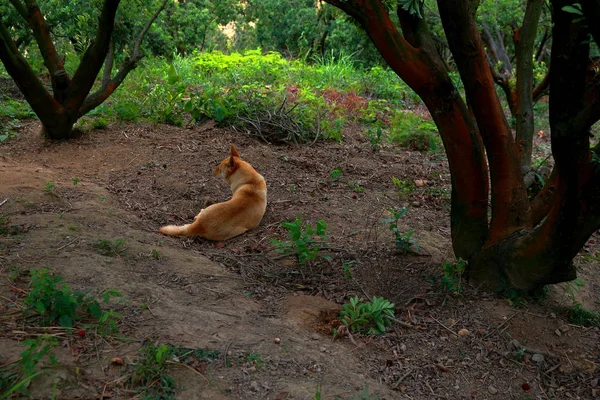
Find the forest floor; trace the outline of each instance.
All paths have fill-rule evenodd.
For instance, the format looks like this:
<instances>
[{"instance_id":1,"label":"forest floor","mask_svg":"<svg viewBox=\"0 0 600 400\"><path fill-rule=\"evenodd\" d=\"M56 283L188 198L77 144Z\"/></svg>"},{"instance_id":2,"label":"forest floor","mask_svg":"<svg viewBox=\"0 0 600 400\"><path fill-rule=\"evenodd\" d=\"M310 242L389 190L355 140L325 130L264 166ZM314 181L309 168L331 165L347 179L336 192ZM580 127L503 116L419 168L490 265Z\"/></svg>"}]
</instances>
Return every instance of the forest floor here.
<instances>
[{"instance_id":1,"label":"forest floor","mask_svg":"<svg viewBox=\"0 0 600 400\"><path fill-rule=\"evenodd\" d=\"M205 351L214 358L170 361L166 374L175 383L177 399L595 399L599 397L600 330L571 324L566 320L561 307L570 307L575 299L590 309L599 310L598 237L594 236L576 260L580 281L552 287L542 302L502 297L466 286L461 296L442 288L443 262L454 262L449 239L449 174L443 153L417 153L386 145L376 153L358 129L346 129L342 143L320 141L312 145L269 145L242 133L217 128L210 122L188 129L142 123L113 123L106 129L87 132L80 139L52 144L40 138L38 121L25 122L17 137L0 144L0 212L5 230L0 242L0 368L15 364L24 348L19 342L48 332L61 340L54 351L58 365L47 364L46 373L34 378L28 386L32 399L123 399L144 396L130 378L148 342ZM259 228L224 243L159 235L160 225L190 222L208 198L220 202L231 194L225 181L212 177L212 168L227 156L231 143L267 180L269 203ZM124 294L109 306L121 315L120 336L88 331L84 336L66 330L37 327L21 317L24 296L30 289L26 271L46 267L76 289L100 296L108 287ZM333 338L331 329L336 311L353 295L366 299L381 295L396 304L397 322L383 334ZM295 257L281 257L269 239L288 239L280 223L299 217L313 225L320 218L327 223L327 259L300 268ZM389 208L406 205L410 211L399 220L400 232L414 230L420 253L399 254L386 221ZM116 245L114 253L106 255L97 251L101 239ZM401 194L391 177L410 183L413 192Z\"/></svg>"}]
</instances>

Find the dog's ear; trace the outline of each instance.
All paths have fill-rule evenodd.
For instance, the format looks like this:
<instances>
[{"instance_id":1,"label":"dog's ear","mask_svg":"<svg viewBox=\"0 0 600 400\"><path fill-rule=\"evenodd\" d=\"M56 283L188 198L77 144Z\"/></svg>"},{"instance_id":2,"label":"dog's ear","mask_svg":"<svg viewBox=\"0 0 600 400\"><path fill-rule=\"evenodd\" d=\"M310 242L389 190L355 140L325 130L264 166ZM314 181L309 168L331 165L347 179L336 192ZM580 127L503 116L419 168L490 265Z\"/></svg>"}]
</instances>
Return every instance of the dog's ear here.
<instances>
[{"instance_id":1,"label":"dog's ear","mask_svg":"<svg viewBox=\"0 0 600 400\"><path fill-rule=\"evenodd\" d=\"M239 152L237 150L234 145L231 145L231 154L230 152L231 157L236 157L240 158Z\"/></svg>"}]
</instances>

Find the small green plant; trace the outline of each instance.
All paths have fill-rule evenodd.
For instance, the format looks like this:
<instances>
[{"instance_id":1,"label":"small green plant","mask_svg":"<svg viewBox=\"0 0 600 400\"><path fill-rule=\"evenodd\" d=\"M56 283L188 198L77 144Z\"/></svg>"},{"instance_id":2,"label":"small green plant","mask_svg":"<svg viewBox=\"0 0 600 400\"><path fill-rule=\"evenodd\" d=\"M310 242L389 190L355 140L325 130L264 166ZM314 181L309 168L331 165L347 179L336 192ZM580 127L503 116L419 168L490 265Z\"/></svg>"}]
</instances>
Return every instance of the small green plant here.
<instances>
[{"instance_id":1,"label":"small green plant","mask_svg":"<svg viewBox=\"0 0 600 400\"><path fill-rule=\"evenodd\" d=\"M4 235L8 236L20 234L20 230L18 226L12 225L11 225L9 217L4 215L0 215L0 235Z\"/></svg>"},{"instance_id":2,"label":"small green plant","mask_svg":"<svg viewBox=\"0 0 600 400\"><path fill-rule=\"evenodd\" d=\"M392 126L390 134L393 141L397 142L400 146L405 147L415 151L435 151L439 146L440 140L437 134L437 129L435 125L432 121L422 119L419 115L408 111L399 111L394 117L392 121Z\"/></svg>"},{"instance_id":3,"label":"small green plant","mask_svg":"<svg viewBox=\"0 0 600 400\"><path fill-rule=\"evenodd\" d=\"M26 305L25 316L36 315L41 325L46 326L56 322L62 326L72 328L77 321L90 317L96 320L100 328L106 327L108 331L117 331L116 322L121 316L111 311L104 312L96 299L84 293L72 291L69 285L63 282L64 278L50 274L48 268L30 271L31 275L31 289L24 299ZM120 292L109 290L103 294L104 303L108 303L111 297L121 297Z\"/></svg>"},{"instance_id":4,"label":"small green plant","mask_svg":"<svg viewBox=\"0 0 600 400\"><path fill-rule=\"evenodd\" d=\"M152 343L147 343L140 351L140 357L138 362L135 366L130 379L136 391L142 395L144 399L172 399L176 391L176 386L174 380L167 375L168 362L173 359L173 348L166 344L155 345Z\"/></svg>"},{"instance_id":5,"label":"small green plant","mask_svg":"<svg viewBox=\"0 0 600 400\"><path fill-rule=\"evenodd\" d=\"M372 301L368 302L361 302L358 296L350 298L349 302L344 304L342 310L339 315L339 318L342 322L351 332L355 332L371 334L381 334L385 332L388 326L392 325L395 312L394 304L383 298L374 296Z\"/></svg>"},{"instance_id":6,"label":"small green plant","mask_svg":"<svg viewBox=\"0 0 600 400\"><path fill-rule=\"evenodd\" d=\"M156 249L152 249L150 255L152 258L158 260L160 258L160 254L158 250Z\"/></svg>"},{"instance_id":7,"label":"small green plant","mask_svg":"<svg viewBox=\"0 0 600 400\"><path fill-rule=\"evenodd\" d=\"M257 369L260 369L262 365L263 365L265 361L261 355L259 353L253 352L254 353L250 353L247 357L247 359L253 363Z\"/></svg>"},{"instance_id":8,"label":"small green plant","mask_svg":"<svg viewBox=\"0 0 600 400\"><path fill-rule=\"evenodd\" d=\"M412 180L406 179L400 179L396 177L391 177L392 181L398 192L399 197L406 198L410 194L416 190L416 184Z\"/></svg>"},{"instance_id":9,"label":"small green plant","mask_svg":"<svg viewBox=\"0 0 600 400\"><path fill-rule=\"evenodd\" d=\"M366 135L369 140L370 145L373 152L377 152L380 151L382 142L383 140L384 131L379 127L375 127L377 128L371 128L366 131Z\"/></svg>"},{"instance_id":10,"label":"small green plant","mask_svg":"<svg viewBox=\"0 0 600 400\"><path fill-rule=\"evenodd\" d=\"M108 126L109 122L109 120L107 118L103 117L100 116L93 119L92 118L91 125L93 129L104 129Z\"/></svg>"},{"instance_id":11,"label":"small green plant","mask_svg":"<svg viewBox=\"0 0 600 400\"><path fill-rule=\"evenodd\" d=\"M125 239L119 238L121 239L116 239L113 243L109 240L103 239L98 240L95 244L95 247L98 253L107 256L120 256L125 250Z\"/></svg>"},{"instance_id":12,"label":"small green plant","mask_svg":"<svg viewBox=\"0 0 600 400\"><path fill-rule=\"evenodd\" d=\"M79 178L77 177L73 177L72 180L73 185L76 186L79 182Z\"/></svg>"},{"instance_id":13,"label":"small green plant","mask_svg":"<svg viewBox=\"0 0 600 400\"><path fill-rule=\"evenodd\" d=\"M133 389L141 395L143 399L158 399L162 400L173 399L177 388L175 382L168 374L168 368L170 364L184 363L188 364L191 362L196 365L205 364L212 362L219 358L219 350L193 349L182 347L177 347L166 344L155 344L148 342L140 349L140 356L131 376L130 379Z\"/></svg>"},{"instance_id":14,"label":"small green plant","mask_svg":"<svg viewBox=\"0 0 600 400\"><path fill-rule=\"evenodd\" d=\"M442 265L442 275L440 281L443 290L452 292L458 294L462 294L463 290L463 281L462 277L466 269L467 262L460 258L454 263L447 262Z\"/></svg>"},{"instance_id":15,"label":"small green plant","mask_svg":"<svg viewBox=\"0 0 600 400\"><path fill-rule=\"evenodd\" d=\"M340 178L342 174L342 170L338 168L331 170L330 175L331 179L336 180Z\"/></svg>"},{"instance_id":16,"label":"small green plant","mask_svg":"<svg viewBox=\"0 0 600 400\"><path fill-rule=\"evenodd\" d=\"M405 253L412 251L413 247L417 253L420 251L419 245L417 239L413 237L414 233L414 229L406 232L399 231L398 222L409 210L405 207L400 208L393 208L388 210L390 217L383 220L388 224L388 228L393 234L395 241L395 246L400 252Z\"/></svg>"},{"instance_id":17,"label":"small green plant","mask_svg":"<svg viewBox=\"0 0 600 400\"><path fill-rule=\"evenodd\" d=\"M600 313L595 311L586 309L580 302L574 301L572 306L568 307L564 307L560 310L565 313L570 322L576 325L587 326L589 327L594 326L600 326Z\"/></svg>"},{"instance_id":18,"label":"small green plant","mask_svg":"<svg viewBox=\"0 0 600 400\"><path fill-rule=\"evenodd\" d=\"M55 189L56 191L56 186L54 182L52 181L46 181L44 185L44 191L47 193L54 193Z\"/></svg>"},{"instance_id":19,"label":"small green plant","mask_svg":"<svg viewBox=\"0 0 600 400\"><path fill-rule=\"evenodd\" d=\"M121 102L115 104L114 109L117 115L121 120L126 121L130 121L134 122L138 120L141 116L141 112L139 107L136 103L130 102Z\"/></svg>"},{"instance_id":20,"label":"small green plant","mask_svg":"<svg viewBox=\"0 0 600 400\"><path fill-rule=\"evenodd\" d=\"M20 343L27 348L20 354L21 358L16 365L6 368L0 369L0 392L3 392L0 399L10 398L12 394L17 393L29 397L27 389L28 383L34 378L44 372L44 369L36 371L37 366L42 360L46 359L53 365L58 365L58 362L51 351L58 343L58 339L50 335L42 335L34 339L26 339Z\"/></svg>"},{"instance_id":21,"label":"small green plant","mask_svg":"<svg viewBox=\"0 0 600 400\"><path fill-rule=\"evenodd\" d=\"M356 193L361 193L365 191L365 187L364 187L358 183L354 182L347 182L348 186Z\"/></svg>"},{"instance_id":22,"label":"small green plant","mask_svg":"<svg viewBox=\"0 0 600 400\"><path fill-rule=\"evenodd\" d=\"M380 398L375 395L371 395L368 386L364 386L361 392L351 397L349 400L377 400Z\"/></svg>"},{"instance_id":23,"label":"small green plant","mask_svg":"<svg viewBox=\"0 0 600 400\"><path fill-rule=\"evenodd\" d=\"M344 279L348 280L352 278L352 267L359 262L355 260L350 260L352 261L347 261L342 264L342 270L344 273Z\"/></svg>"},{"instance_id":24,"label":"small green plant","mask_svg":"<svg viewBox=\"0 0 600 400\"><path fill-rule=\"evenodd\" d=\"M287 230L290 241L282 241L275 239L270 240L276 247L276 252L284 254L294 254L297 258L300 265L303 266L310 262L320 258L330 261L331 259L328 255L322 254L321 250L325 247L327 239L326 233L327 225L323 220L318 220L314 229L308 224L304 224L298 216L294 222L282 222L281 226Z\"/></svg>"}]
</instances>

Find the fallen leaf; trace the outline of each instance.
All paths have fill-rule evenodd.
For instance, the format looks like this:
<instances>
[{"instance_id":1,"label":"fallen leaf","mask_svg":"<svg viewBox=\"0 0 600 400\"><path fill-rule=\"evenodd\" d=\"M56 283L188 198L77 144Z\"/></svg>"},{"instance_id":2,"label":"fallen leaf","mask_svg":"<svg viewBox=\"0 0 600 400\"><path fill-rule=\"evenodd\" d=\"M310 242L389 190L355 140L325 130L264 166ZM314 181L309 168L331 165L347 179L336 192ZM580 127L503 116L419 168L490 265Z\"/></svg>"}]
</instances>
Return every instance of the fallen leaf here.
<instances>
[{"instance_id":1,"label":"fallen leaf","mask_svg":"<svg viewBox=\"0 0 600 400\"><path fill-rule=\"evenodd\" d=\"M124 362L122 358L116 357L114 358L112 358L111 361L112 364L115 365L123 366L124 364Z\"/></svg>"}]
</instances>

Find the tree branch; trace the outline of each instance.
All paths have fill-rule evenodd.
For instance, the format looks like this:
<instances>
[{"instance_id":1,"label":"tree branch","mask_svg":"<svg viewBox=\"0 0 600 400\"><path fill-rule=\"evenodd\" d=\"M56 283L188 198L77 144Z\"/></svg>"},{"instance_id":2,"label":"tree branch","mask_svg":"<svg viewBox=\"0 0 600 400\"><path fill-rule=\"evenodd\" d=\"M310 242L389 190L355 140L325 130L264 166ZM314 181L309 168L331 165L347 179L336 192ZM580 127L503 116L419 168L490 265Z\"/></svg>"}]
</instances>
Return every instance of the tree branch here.
<instances>
[{"instance_id":1,"label":"tree branch","mask_svg":"<svg viewBox=\"0 0 600 400\"><path fill-rule=\"evenodd\" d=\"M534 102L536 102L543 96L547 94L548 94L549 88L550 76L550 72L551 70L549 65L546 72L546 73L544 77L540 83L536 86L532 92L532 98Z\"/></svg>"},{"instance_id":2,"label":"tree branch","mask_svg":"<svg viewBox=\"0 0 600 400\"><path fill-rule=\"evenodd\" d=\"M120 0L104 0L103 6L99 20L99 25L95 41L91 44L85 52L67 90L67 100L65 105L70 112L74 113L78 112L80 108L92 87L97 76L103 64L108 51L114 27L114 22L115 16Z\"/></svg>"},{"instance_id":3,"label":"tree branch","mask_svg":"<svg viewBox=\"0 0 600 400\"><path fill-rule=\"evenodd\" d=\"M7 28L0 19L0 58L5 68L17 85L34 111L42 121L53 121L57 114L62 113L62 107L50 94L45 88L25 59L18 50Z\"/></svg>"},{"instance_id":4,"label":"tree branch","mask_svg":"<svg viewBox=\"0 0 600 400\"><path fill-rule=\"evenodd\" d=\"M36 1L34 0L25 0L26 5L25 16L22 10L17 9L22 16L26 19L33 32L33 34L37 43L41 54L44 60L44 64L52 77L58 70L64 70L64 62L57 52L52 39L49 26L46 22ZM17 0L10 0L16 8L15 4L21 2ZM22 4L19 5L25 8Z\"/></svg>"},{"instance_id":5,"label":"tree branch","mask_svg":"<svg viewBox=\"0 0 600 400\"><path fill-rule=\"evenodd\" d=\"M102 87L97 91L87 97L79 109L80 115L83 115L100 105L119 87L130 71L136 68L138 62L143 56L140 52L141 44L150 27L167 4L168 0L164 0L144 26L139 35L135 43L133 53L131 57L126 59L117 73L114 78L110 79L112 71L114 56L114 44L111 39L109 48L109 52L106 60L102 83Z\"/></svg>"},{"instance_id":6,"label":"tree branch","mask_svg":"<svg viewBox=\"0 0 600 400\"><path fill-rule=\"evenodd\" d=\"M532 89L533 91L533 49L539 21L543 5L543 0L528 0L523 22L515 41L517 62L516 75L516 132L517 154L520 160L521 166L528 167L531 163L533 145L534 123Z\"/></svg>"},{"instance_id":7,"label":"tree branch","mask_svg":"<svg viewBox=\"0 0 600 400\"><path fill-rule=\"evenodd\" d=\"M492 184L492 217L490 225L490 234L486 246L504 238L505 236L530 224L528 211L529 203L520 165L515 153L515 145L501 105L497 95L480 36L470 9L468 0L437 0L444 29L451 49L463 82L469 103L474 105L473 112L487 152Z\"/></svg>"}]
</instances>

